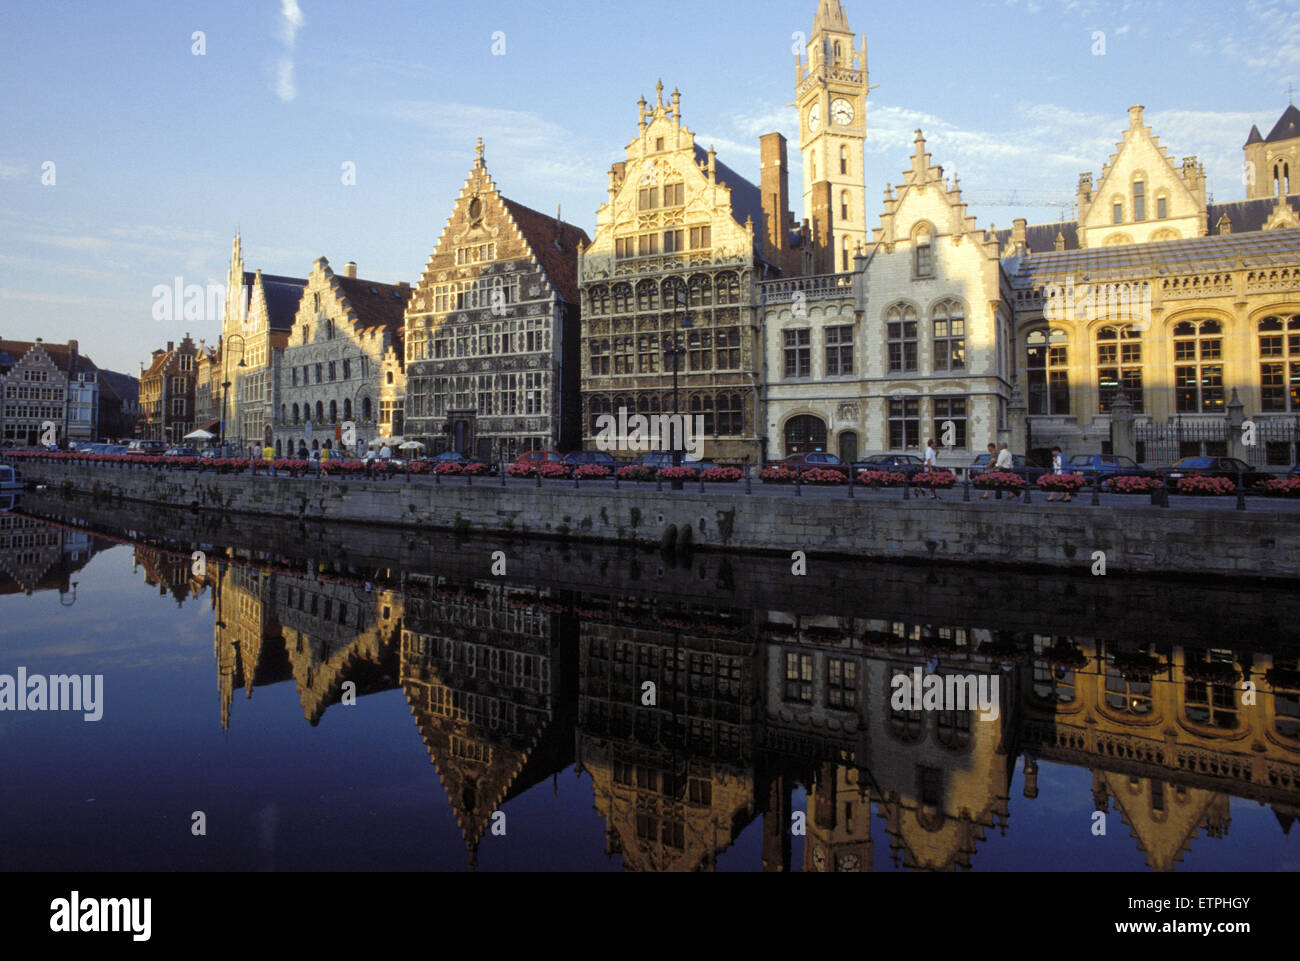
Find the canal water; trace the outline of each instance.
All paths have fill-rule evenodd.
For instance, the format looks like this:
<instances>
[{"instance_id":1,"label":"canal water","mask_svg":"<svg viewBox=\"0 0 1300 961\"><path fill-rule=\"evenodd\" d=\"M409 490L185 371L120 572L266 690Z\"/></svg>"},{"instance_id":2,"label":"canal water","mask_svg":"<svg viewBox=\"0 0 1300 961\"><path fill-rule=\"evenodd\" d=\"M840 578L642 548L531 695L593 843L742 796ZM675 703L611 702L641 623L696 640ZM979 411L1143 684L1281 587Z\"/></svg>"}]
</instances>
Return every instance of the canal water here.
<instances>
[{"instance_id":1,"label":"canal water","mask_svg":"<svg viewBox=\"0 0 1300 961\"><path fill-rule=\"evenodd\" d=\"M799 578L786 560L594 550L550 543L432 540L396 533L134 514L85 501L32 497L0 515L0 699L11 677L1 717L0 864L5 870L902 871L965 870L1282 871L1300 867L1300 708L1293 589L1126 581L933 567L818 565ZM78 674L97 695L95 710L33 710L32 679ZM953 702L951 683L933 701L898 699L904 681L936 675L993 695L983 704Z\"/></svg>"}]
</instances>

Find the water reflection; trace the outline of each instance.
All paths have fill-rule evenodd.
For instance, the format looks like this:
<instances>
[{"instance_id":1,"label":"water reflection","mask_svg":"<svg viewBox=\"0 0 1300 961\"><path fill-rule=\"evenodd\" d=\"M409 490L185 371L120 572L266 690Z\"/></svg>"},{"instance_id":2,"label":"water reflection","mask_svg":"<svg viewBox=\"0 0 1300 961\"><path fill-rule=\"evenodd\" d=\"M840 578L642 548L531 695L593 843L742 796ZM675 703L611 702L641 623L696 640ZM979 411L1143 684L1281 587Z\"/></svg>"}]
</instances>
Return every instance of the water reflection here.
<instances>
[{"instance_id":1,"label":"water reflection","mask_svg":"<svg viewBox=\"0 0 1300 961\"><path fill-rule=\"evenodd\" d=\"M1074 633L1038 633L1020 626L1022 611L974 624L956 601L943 605L958 617L900 616L901 598L936 588L934 571L892 571L894 593L842 591L779 607L709 601L710 586L750 575L723 575L723 558L701 558L679 576L707 584L699 595L647 578L576 579L572 588L441 572L438 552L426 564L387 569L360 558L321 560L204 544L205 566L197 572L189 545L168 543L139 530L95 534L11 514L0 518L0 563L7 591L67 590L71 574L114 537L128 544L144 582L173 597L211 605L220 725L238 724L238 693L292 682L309 725L343 701L400 689L447 797L472 867L498 813L512 800L570 767L589 778L607 852L635 871L711 870L748 827L761 821L761 861L747 866L770 871L965 870L999 866L997 840L1013 833L1037 800L1042 764L1088 773L1094 810L1105 811L1151 870L1172 870L1200 837L1228 839L1233 798L1257 802L1273 812L1272 836L1288 835L1300 803L1300 675L1293 636L1246 648L1218 630L1158 642L1133 636L1132 626L1078 617ZM1001 680L997 720L983 720L973 710L912 710L892 704L892 680L919 668L946 676L995 675ZM591 564L643 571L668 562L642 555L587 558ZM1237 637L1267 634L1272 623L1243 624ZM1018 773L1026 800L1011 802Z\"/></svg>"}]
</instances>

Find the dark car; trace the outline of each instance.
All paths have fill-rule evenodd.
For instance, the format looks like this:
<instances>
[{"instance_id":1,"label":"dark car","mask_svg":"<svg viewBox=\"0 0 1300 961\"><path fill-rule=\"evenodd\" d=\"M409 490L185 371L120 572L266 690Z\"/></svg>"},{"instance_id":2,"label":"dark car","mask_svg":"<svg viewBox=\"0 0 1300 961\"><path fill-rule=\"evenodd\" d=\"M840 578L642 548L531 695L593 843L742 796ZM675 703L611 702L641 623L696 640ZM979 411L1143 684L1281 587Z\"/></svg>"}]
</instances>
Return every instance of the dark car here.
<instances>
[{"instance_id":1,"label":"dark car","mask_svg":"<svg viewBox=\"0 0 1300 961\"><path fill-rule=\"evenodd\" d=\"M1195 476L1218 477L1228 478L1236 484L1239 478L1247 491L1261 481L1271 479L1274 475L1270 473L1258 471L1240 459L1225 457L1189 457L1181 460L1171 466L1158 469L1157 474L1165 479L1171 490L1181 478Z\"/></svg>"},{"instance_id":2,"label":"dark car","mask_svg":"<svg viewBox=\"0 0 1300 961\"><path fill-rule=\"evenodd\" d=\"M200 458L200 450L190 447L173 447L168 449L164 452L164 456L168 457L191 458Z\"/></svg>"},{"instance_id":3,"label":"dark car","mask_svg":"<svg viewBox=\"0 0 1300 961\"><path fill-rule=\"evenodd\" d=\"M1293 475L1300 475L1300 463L1291 469L1290 474Z\"/></svg>"},{"instance_id":4,"label":"dark car","mask_svg":"<svg viewBox=\"0 0 1300 961\"><path fill-rule=\"evenodd\" d=\"M564 461L570 468L586 465L597 465L607 467L613 470L620 466L619 462L608 452L600 451L574 451L564 457Z\"/></svg>"},{"instance_id":5,"label":"dark car","mask_svg":"<svg viewBox=\"0 0 1300 961\"><path fill-rule=\"evenodd\" d=\"M1132 459L1121 455L1099 454L1072 455L1067 462L1066 473L1084 477L1090 484L1099 481L1104 485L1114 477L1153 477L1154 472L1142 468Z\"/></svg>"},{"instance_id":6,"label":"dark car","mask_svg":"<svg viewBox=\"0 0 1300 961\"><path fill-rule=\"evenodd\" d=\"M883 454L866 458L854 464L853 468L855 472L869 471L880 471L903 474L909 480L916 474L925 472L926 468L924 460L916 455L906 454Z\"/></svg>"},{"instance_id":7,"label":"dark car","mask_svg":"<svg viewBox=\"0 0 1300 961\"><path fill-rule=\"evenodd\" d=\"M1033 464L1023 455L1013 455L1013 467L1011 472L1021 477L1029 484L1035 484L1041 477L1051 473L1050 469ZM977 456L974 460L969 470L971 475L983 473L990 470L990 463L996 463L996 456L985 453Z\"/></svg>"},{"instance_id":8,"label":"dark car","mask_svg":"<svg viewBox=\"0 0 1300 961\"><path fill-rule=\"evenodd\" d=\"M165 442L157 440L141 440L132 442L128 453L135 455L155 456L160 455L168 448Z\"/></svg>"}]
</instances>

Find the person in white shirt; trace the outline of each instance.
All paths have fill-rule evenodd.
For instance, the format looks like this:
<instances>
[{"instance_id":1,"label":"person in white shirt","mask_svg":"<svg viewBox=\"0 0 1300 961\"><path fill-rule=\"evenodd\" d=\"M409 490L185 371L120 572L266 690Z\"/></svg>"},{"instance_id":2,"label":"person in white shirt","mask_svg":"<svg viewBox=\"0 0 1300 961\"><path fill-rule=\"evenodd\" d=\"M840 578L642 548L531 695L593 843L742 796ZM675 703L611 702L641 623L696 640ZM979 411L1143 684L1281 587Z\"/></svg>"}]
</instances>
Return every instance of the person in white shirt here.
<instances>
[{"instance_id":1,"label":"person in white shirt","mask_svg":"<svg viewBox=\"0 0 1300 961\"><path fill-rule=\"evenodd\" d=\"M1064 475L1066 471L1063 453L1059 447L1054 447L1052 451L1052 473L1056 475ZM1058 499L1058 495L1054 492L1049 496L1048 501L1054 501ZM1065 493L1061 499L1067 501L1071 499L1070 493Z\"/></svg>"},{"instance_id":2,"label":"person in white shirt","mask_svg":"<svg viewBox=\"0 0 1300 961\"><path fill-rule=\"evenodd\" d=\"M937 445L935 439L930 439L927 444L925 455L925 471L929 473L938 473ZM932 485L931 487L932 499L938 499L937 488Z\"/></svg>"},{"instance_id":3,"label":"person in white shirt","mask_svg":"<svg viewBox=\"0 0 1300 961\"><path fill-rule=\"evenodd\" d=\"M999 445L999 450L996 462L996 470L1000 471L1011 472L1014 470L1014 461L1013 456L1009 450L1008 445L1004 442ZM1014 498L1018 496L1018 492L1007 491L1009 497ZM1002 492L999 490L997 499L1001 499Z\"/></svg>"},{"instance_id":4,"label":"person in white shirt","mask_svg":"<svg viewBox=\"0 0 1300 961\"><path fill-rule=\"evenodd\" d=\"M392 456L391 448L386 444L382 446L379 455L380 459L386 461L390 460Z\"/></svg>"}]
</instances>

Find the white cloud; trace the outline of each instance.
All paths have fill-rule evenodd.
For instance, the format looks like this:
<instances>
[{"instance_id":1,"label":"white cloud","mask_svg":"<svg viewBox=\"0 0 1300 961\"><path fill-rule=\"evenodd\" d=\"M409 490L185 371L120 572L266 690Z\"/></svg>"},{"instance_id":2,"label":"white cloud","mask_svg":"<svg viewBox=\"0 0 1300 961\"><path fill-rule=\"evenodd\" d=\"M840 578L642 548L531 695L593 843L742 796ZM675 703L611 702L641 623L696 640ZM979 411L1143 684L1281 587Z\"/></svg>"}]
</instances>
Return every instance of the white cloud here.
<instances>
[{"instance_id":1,"label":"white cloud","mask_svg":"<svg viewBox=\"0 0 1300 961\"><path fill-rule=\"evenodd\" d=\"M277 97L283 102L293 101L296 96L296 86L294 78L295 61L292 55L296 47L296 35L306 21L297 0L281 0L281 11L279 25L279 35L287 50L275 65L272 88Z\"/></svg>"}]
</instances>

